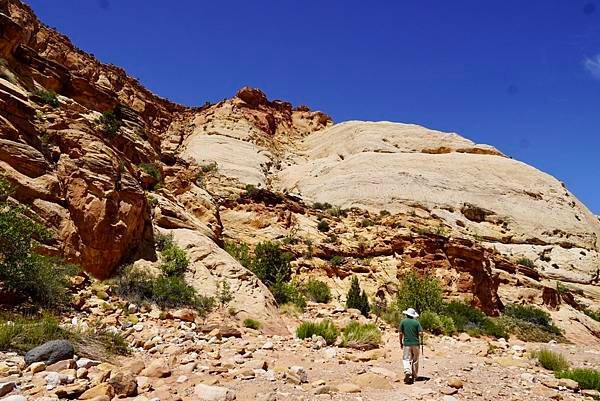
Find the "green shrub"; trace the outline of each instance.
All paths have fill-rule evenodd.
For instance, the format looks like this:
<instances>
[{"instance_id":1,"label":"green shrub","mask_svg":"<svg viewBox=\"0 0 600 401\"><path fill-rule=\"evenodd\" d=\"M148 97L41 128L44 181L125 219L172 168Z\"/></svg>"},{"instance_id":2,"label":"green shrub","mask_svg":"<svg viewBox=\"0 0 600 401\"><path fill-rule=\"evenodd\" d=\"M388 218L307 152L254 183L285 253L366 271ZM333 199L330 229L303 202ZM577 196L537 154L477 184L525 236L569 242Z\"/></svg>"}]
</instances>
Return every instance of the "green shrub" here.
<instances>
[{"instance_id":1,"label":"green shrub","mask_svg":"<svg viewBox=\"0 0 600 401\"><path fill-rule=\"evenodd\" d=\"M4 351L9 350L20 352L25 352L48 341L59 339L73 339L77 336L70 331L62 329L59 325L59 320L54 316L48 314L44 314L40 316L5 315L0 318L0 350Z\"/></svg>"},{"instance_id":2,"label":"green shrub","mask_svg":"<svg viewBox=\"0 0 600 401\"><path fill-rule=\"evenodd\" d=\"M600 391L600 370L589 369L579 368L574 369L562 371L557 373L557 377L561 378L570 379L576 381L579 385L581 389L587 389Z\"/></svg>"},{"instance_id":3,"label":"green shrub","mask_svg":"<svg viewBox=\"0 0 600 401\"><path fill-rule=\"evenodd\" d=\"M145 172L145 173L153 177L157 182L161 182L162 178L162 176L160 170L155 164L151 163L143 163L138 166Z\"/></svg>"},{"instance_id":4,"label":"green shrub","mask_svg":"<svg viewBox=\"0 0 600 401\"><path fill-rule=\"evenodd\" d=\"M248 245L244 243L238 244L231 241L225 241L224 248L227 252L245 267L250 269L252 264L252 258L250 254Z\"/></svg>"},{"instance_id":5,"label":"green shrub","mask_svg":"<svg viewBox=\"0 0 600 401\"><path fill-rule=\"evenodd\" d=\"M341 256L335 255L329 261L332 266L341 266L345 261L345 259Z\"/></svg>"},{"instance_id":6,"label":"green shrub","mask_svg":"<svg viewBox=\"0 0 600 401\"><path fill-rule=\"evenodd\" d=\"M377 347L381 342L381 332L377 326L371 323L367 324L361 324L356 321L351 321L342 331L343 340L342 345L347 347L358 348L370 348Z\"/></svg>"},{"instance_id":7,"label":"green shrub","mask_svg":"<svg viewBox=\"0 0 600 401\"><path fill-rule=\"evenodd\" d=\"M318 223L317 228L319 231L324 232L328 232L330 229L330 227L327 221L325 220L320 220Z\"/></svg>"},{"instance_id":8,"label":"green shrub","mask_svg":"<svg viewBox=\"0 0 600 401\"><path fill-rule=\"evenodd\" d=\"M384 217L389 216L392 214L389 211L385 210L381 210L380 213L379 213L381 217Z\"/></svg>"},{"instance_id":9,"label":"green shrub","mask_svg":"<svg viewBox=\"0 0 600 401\"><path fill-rule=\"evenodd\" d=\"M515 262L519 265L520 265L531 268L535 268L535 265L533 261L527 258L524 257L519 259Z\"/></svg>"},{"instance_id":10,"label":"green shrub","mask_svg":"<svg viewBox=\"0 0 600 401\"><path fill-rule=\"evenodd\" d=\"M113 137L119 130L122 125L121 114L117 108L112 111L104 111L98 121L102 126L103 132L109 137Z\"/></svg>"},{"instance_id":11,"label":"green shrub","mask_svg":"<svg viewBox=\"0 0 600 401\"><path fill-rule=\"evenodd\" d=\"M301 323L296 330L296 336L301 339L311 338L313 335L320 336L325 339L326 343L329 345L333 344L336 340L339 334L338 330L331 320L326 319L319 322L315 322L307 321Z\"/></svg>"},{"instance_id":12,"label":"green shrub","mask_svg":"<svg viewBox=\"0 0 600 401\"><path fill-rule=\"evenodd\" d=\"M112 354L121 355L129 355L131 351L124 337L120 333L103 330L99 330L101 331L95 333L94 336L103 346L106 351Z\"/></svg>"},{"instance_id":13,"label":"green shrub","mask_svg":"<svg viewBox=\"0 0 600 401\"><path fill-rule=\"evenodd\" d=\"M400 282L396 302L396 307L401 311L405 310L411 307L415 309L420 314L428 310L435 312L440 312L443 307L443 299L441 286L439 280L432 276L426 274L421 276L414 271L411 271L403 277Z\"/></svg>"},{"instance_id":14,"label":"green shrub","mask_svg":"<svg viewBox=\"0 0 600 401\"><path fill-rule=\"evenodd\" d=\"M159 248L161 252L161 263L160 268L166 276L183 276L189 265L189 260L185 251L178 246L174 241L172 234L160 237L160 244Z\"/></svg>"},{"instance_id":15,"label":"green shrub","mask_svg":"<svg viewBox=\"0 0 600 401\"><path fill-rule=\"evenodd\" d=\"M586 315L595 320L600 322L600 309L594 310L596 311L589 309L585 309L583 310Z\"/></svg>"},{"instance_id":16,"label":"green shrub","mask_svg":"<svg viewBox=\"0 0 600 401\"><path fill-rule=\"evenodd\" d=\"M369 218L364 218L360 223L360 227L366 228L367 227L373 226L375 223Z\"/></svg>"},{"instance_id":17,"label":"green shrub","mask_svg":"<svg viewBox=\"0 0 600 401\"><path fill-rule=\"evenodd\" d=\"M256 330L259 330L261 327L262 326L260 322L254 319L248 318L243 321L243 323L244 327Z\"/></svg>"},{"instance_id":18,"label":"green shrub","mask_svg":"<svg viewBox=\"0 0 600 401\"><path fill-rule=\"evenodd\" d=\"M438 315L437 313L430 311L425 311L420 315L419 320L422 326L423 330L430 332L436 335L452 335L456 330L453 319L451 317L443 315Z\"/></svg>"},{"instance_id":19,"label":"green shrub","mask_svg":"<svg viewBox=\"0 0 600 401\"><path fill-rule=\"evenodd\" d=\"M314 302L321 303L329 303L331 299L331 291L327 283L319 280L314 279L310 279L303 287L303 291L308 299Z\"/></svg>"},{"instance_id":20,"label":"green shrub","mask_svg":"<svg viewBox=\"0 0 600 401\"><path fill-rule=\"evenodd\" d=\"M490 318L480 310L466 303L458 301L452 301L445 306L443 310L443 314L449 317L453 320L456 330L460 332L464 331L474 336L487 335L500 338L508 338L507 327L498 320Z\"/></svg>"},{"instance_id":21,"label":"green shrub","mask_svg":"<svg viewBox=\"0 0 600 401\"><path fill-rule=\"evenodd\" d=\"M319 210L326 210L332 208L332 205L328 203L324 203L316 202L313 204L313 208Z\"/></svg>"},{"instance_id":22,"label":"green shrub","mask_svg":"<svg viewBox=\"0 0 600 401\"><path fill-rule=\"evenodd\" d=\"M257 244L254 253L254 259L252 260L251 269L258 278L269 287L273 285L278 281L287 282L291 279L291 267L290 265L291 255L283 251L278 244L266 241Z\"/></svg>"},{"instance_id":23,"label":"green shrub","mask_svg":"<svg viewBox=\"0 0 600 401\"><path fill-rule=\"evenodd\" d=\"M358 309L364 316L368 317L370 311L370 307L367 296L365 292L361 290L357 277L353 276L351 281L351 285L349 290L347 294L346 305L347 308L351 308Z\"/></svg>"},{"instance_id":24,"label":"green shrub","mask_svg":"<svg viewBox=\"0 0 600 401\"><path fill-rule=\"evenodd\" d=\"M216 172L218 169L218 164L215 162L214 162L204 165L201 166L201 171L204 173L209 173Z\"/></svg>"},{"instance_id":25,"label":"green shrub","mask_svg":"<svg viewBox=\"0 0 600 401\"><path fill-rule=\"evenodd\" d=\"M560 331L556 326L551 326L551 328L535 324L519 319L507 316L502 316L497 320L507 332L514 334L518 338L523 341L530 342L548 342L552 340L559 342L566 342Z\"/></svg>"},{"instance_id":26,"label":"green shrub","mask_svg":"<svg viewBox=\"0 0 600 401\"><path fill-rule=\"evenodd\" d=\"M215 302L213 298L203 296L197 293L195 289L185 282L184 278L180 276L164 276L154 277L143 271L132 266L127 266L110 282L115 294L136 303L155 303L162 308L169 307L180 307L185 306L194 308L201 314L207 314L213 307Z\"/></svg>"},{"instance_id":27,"label":"green shrub","mask_svg":"<svg viewBox=\"0 0 600 401\"><path fill-rule=\"evenodd\" d=\"M341 207L337 206L332 206L332 207L328 209L328 212L331 216L336 217L346 217L348 213L346 209L342 209Z\"/></svg>"},{"instance_id":28,"label":"green shrub","mask_svg":"<svg viewBox=\"0 0 600 401\"><path fill-rule=\"evenodd\" d=\"M68 289L70 284L68 279L80 270L75 266L66 264L61 259L40 255L34 251L39 244L51 239L50 232L39 223L28 217L31 213L27 208L14 205L6 200L12 189L7 181L0 177L0 279L3 283L6 290L29 298L33 303L49 306L57 306L67 303L69 299Z\"/></svg>"},{"instance_id":29,"label":"green shrub","mask_svg":"<svg viewBox=\"0 0 600 401\"><path fill-rule=\"evenodd\" d=\"M279 280L274 284L269 287L276 301L280 305L287 304L291 303L303 310L306 306L306 300L303 294L298 287L300 287L294 282L286 282Z\"/></svg>"},{"instance_id":30,"label":"green shrub","mask_svg":"<svg viewBox=\"0 0 600 401\"><path fill-rule=\"evenodd\" d=\"M221 306L224 306L233 300L233 295L231 291L231 288L227 280L221 280L217 285L217 298Z\"/></svg>"},{"instance_id":31,"label":"green shrub","mask_svg":"<svg viewBox=\"0 0 600 401\"><path fill-rule=\"evenodd\" d=\"M560 372L569 369L570 365L569 363L563 355L554 352L547 349L543 349L534 353L533 356L538 359L540 365L546 369L550 370L554 372Z\"/></svg>"},{"instance_id":32,"label":"green shrub","mask_svg":"<svg viewBox=\"0 0 600 401\"><path fill-rule=\"evenodd\" d=\"M560 330L553 324L552 319L549 313L541 309L530 305L510 304L506 306L504 313L507 316L541 326L556 334L560 334Z\"/></svg>"},{"instance_id":33,"label":"green shrub","mask_svg":"<svg viewBox=\"0 0 600 401\"><path fill-rule=\"evenodd\" d=\"M50 90L49 91L44 89L39 89L34 91L34 95L41 101L41 103L49 105L55 108L59 107L60 105L57 95L54 91Z\"/></svg>"},{"instance_id":34,"label":"green shrub","mask_svg":"<svg viewBox=\"0 0 600 401\"><path fill-rule=\"evenodd\" d=\"M295 317L299 316L302 312L302 308L294 304L290 303L286 303L279 306L279 311L281 314L290 316Z\"/></svg>"}]
</instances>

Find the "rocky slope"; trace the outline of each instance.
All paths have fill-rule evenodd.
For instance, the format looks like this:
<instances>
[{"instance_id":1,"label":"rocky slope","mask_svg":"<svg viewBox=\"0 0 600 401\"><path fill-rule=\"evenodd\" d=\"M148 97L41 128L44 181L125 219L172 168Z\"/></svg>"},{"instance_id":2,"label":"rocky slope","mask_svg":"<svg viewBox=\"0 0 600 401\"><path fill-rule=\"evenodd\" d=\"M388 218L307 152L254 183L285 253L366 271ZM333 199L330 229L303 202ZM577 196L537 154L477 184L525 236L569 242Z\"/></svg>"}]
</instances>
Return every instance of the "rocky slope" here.
<instances>
[{"instance_id":1,"label":"rocky slope","mask_svg":"<svg viewBox=\"0 0 600 401\"><path fill-rule=\"evenodd\" d=\"M334 125L327 114L273 99L256 89L243 88L231 99L194 108L176 105L149 92L117 66L106 65L73 46L67 38L42 24L20 0L1 0L0 9L0 171L15 186L14 201L26 204L53 230L55 239L42 252L63 256L99 279L109 278L120 265L131 263L149 269L157 262L152 239L159 233L171 232L192 260L187 279L204 294L214 294L220 281L228 281L241 317L256 316L269 323L272 332L286 333L268 289L221 248L226 239L254 244L262 240L280 240L295 257L294 268L298 276L322 276L342 299L352 274L358 274L372 297L393 297L397 278L411 268L430 270L442 279L449 297L466 297L492 315L501 312L504 303L519 301L546 305L562 327L579 342L598 341L599 325L578 310L599 305L600 291L597 278L600 223L559 181L486 145L477 145L462 137L411 125L390 123L348 122ZM114 135L108 135L99 119L105 111L115 111L122 124ZM44 103L40 90L57 92L59 107ZM523 256L535 262L535 268L515 264ZM326 233L317 226L322 219L331 227ZM343 256L342 264L331 264L332 256ZM557 280L567 288L558 294ZM322 207L314 202L329 202L333 207Z\"/></svg>"}]
</instances>

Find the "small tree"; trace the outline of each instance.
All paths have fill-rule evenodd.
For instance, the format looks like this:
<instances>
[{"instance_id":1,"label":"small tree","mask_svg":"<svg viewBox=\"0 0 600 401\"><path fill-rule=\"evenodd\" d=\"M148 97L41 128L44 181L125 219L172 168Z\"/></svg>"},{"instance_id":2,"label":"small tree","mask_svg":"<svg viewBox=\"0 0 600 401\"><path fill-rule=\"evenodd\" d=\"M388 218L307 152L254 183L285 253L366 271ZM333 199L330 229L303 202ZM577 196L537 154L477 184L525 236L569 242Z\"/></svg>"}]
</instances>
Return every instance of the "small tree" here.
<instances>
[{"instance_id":1,"label":"small tree","mask_svg":"<svg viewBox=\"0 0 600 401\"><path fill-rule=\"evenodd\" d=\"M429 310L437 313L441 311L443 307L443 301L441 285L438 279L430 275L426 274L421 276L414 271L410 271L400 282L397 298L397 308L401 311L411 307L415 309L420 313Z\"/></svg>"},{"instance_id":2,"label":"small tree","mask_svg":"<svg viewBox=\"0 0 600 401\"><path fill-rule=\"evenodd\" d=\"M361 290L357 277L353 275L350 288L347 295L346 306L350 308L358 309L364 316L368 316L370 311L370 307L367 296L365 292Z\"/></svg>"},{"instance_id":3,"label":"small tree","mask_svg":"<svg viewBox=\"0 0 600 401\"><path fill-rule=\"evenodd\" d=\"M288 282L291 278L290 255L282 250L278 244L266 241L259 243L255 249L255 255L252 261L251 269L261 281L270 287L277 282Z\"/></svg>"}]
</instances>

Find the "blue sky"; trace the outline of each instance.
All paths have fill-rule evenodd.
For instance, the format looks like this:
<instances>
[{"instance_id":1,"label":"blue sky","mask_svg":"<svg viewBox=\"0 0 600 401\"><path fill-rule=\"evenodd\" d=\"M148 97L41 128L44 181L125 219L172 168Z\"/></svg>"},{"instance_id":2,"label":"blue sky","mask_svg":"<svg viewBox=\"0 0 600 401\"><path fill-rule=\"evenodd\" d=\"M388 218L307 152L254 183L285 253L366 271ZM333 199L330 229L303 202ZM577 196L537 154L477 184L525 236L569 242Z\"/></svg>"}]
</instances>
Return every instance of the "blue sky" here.
<instances>
[{"instance_id":1,"label":"blue sky","mask_svg":"<svg viewBox=\"0 0 600 401\"><path fill-rule=\"evenodd\" d=\"M382 120L415 123L436 129L457 132L477 142L492 144L512 157L527 162L557 177L597 214L600 210L600 0L464 0L324 1L260 0L250 1L78 0L26 0L45 23L68 35L75 44L105 62L121 66L156 93L182 104L195 105L232 96L238 88L247 85L262 88L269 96L327 111L337 122L351 119Z\"/></svg>"}]
</instances>

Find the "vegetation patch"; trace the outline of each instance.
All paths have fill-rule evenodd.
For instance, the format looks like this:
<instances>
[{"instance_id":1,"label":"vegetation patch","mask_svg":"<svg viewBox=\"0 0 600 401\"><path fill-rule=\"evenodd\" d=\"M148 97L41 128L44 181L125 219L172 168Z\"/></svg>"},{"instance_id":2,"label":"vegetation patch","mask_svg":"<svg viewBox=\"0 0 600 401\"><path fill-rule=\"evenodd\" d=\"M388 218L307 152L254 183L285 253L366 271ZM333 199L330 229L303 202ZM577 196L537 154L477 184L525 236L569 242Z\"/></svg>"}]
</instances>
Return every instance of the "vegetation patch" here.
<instances>
[{"instance_id":1,"label":"vegetation patch","mask_svg":"<svg viewBox=\"0 0 600 401\"><path fill-rule=\"evenodd\" d=\"M314 302L321 303L329 303L331 299L331 291L327 283L315 279L311 279L302 286L303 292L306 298Z\"/></svg>"},{"instance_id":2,"label":"vegetation patch","mask_svg":"<svg viewBox=\"0 0 600 401\"><path fill-rule=\"evenodd\" d=\"M419 320L424 330L436 335L445 335L450 336L456 332L456 328L453 320L451 317L444 315L440 315L434 312L430 311L425 311L420 315Z\"/></svg>"},{"instance_id":3,"label":"vegetation patch","mask_svg":"<svg viewBox=\"0 0 600 401\"><path fill-rule=\"evenodd\" d=\"M576 381L579 385L581 389L585 389L594 390L600 391L600 370L589 369L583 368L577 368L558 372L557 377L560 378L570 379Z\"/></svg>"},{"instance_id":4,"label":"vegetation patch","mask_svg":"<svg viewBox=\"0 0 600 401\"><path fill-rule=\"evenodd\" d=\"M342 346L360 349L369 349L378 347L381 342L381 332L377 326L371 323L367 324L362 324L356 321L352 321L342 330Z\"/></svg>"},{"instance_id":5,"label":"vegetation patch","mask_svg":"<svg viewBox=\"0 0 600 401\"><path fill-rule=\"evenodd\" d=\"M563 355L552 351L547 349L543 349L534 353L533 356L538 359L538 361L543 368L556 372L564 371L569 369L570 365L569 363Z\"/></svg>"},{"instance_id":6,"label":"vegetation patch","mask_svg":"<svg viewBox=\"0 0 600 401\"><path fill-rule=\"evenodd\" d=\"M189 260L184 250L177 246L173 238L172 234L168 235L161 235L157 241L158 249L161 253L161 263L160 268L166 276L183 276L189 265Z\"/></svg>"},{"instance_id":7,"label":"vegetation patch","mask_svg":"<svg viewBox=\"0 0 600 401\"><path fill-rule=\"evenodd\" d=\"M325 220L319 220L317 227L317 229L321 232L328 232L330 229L329 223Z\"/></svg>"},{"instance_id":8,"label":"vegetation patch","mask_svg":"<svg viewBox=\"0 0 600 401\"><path fill-rule=\"evenodd\" d=\"M349 290L347 294L346 305L347 308L351 308L358 309L364 316L368 317L370 310L370 305L365 291L361 289L357 277L353 276L351 281L351 285Z\"/></svg>"},{"instance_id":9,"label":"vegetation patch","mask_svg":"<svg viewBox=\"0 0 600 401\"><path fill-rule=\"evenodd\" d=\"M48 341L60 339L74 340L77 337L75 333L62 329L59 325L59 320L55 316L48 314L44 314L39 316L4 315L0 317L0 350L7 350L19 352L26 352L33 348L43 344Z\"/></svg>"},{"instance_id":10,"label":"vegetation patch","mask_svg":"<svg viewBox=\"0 0 600 401\"><path fill-rule=\"evenodd\" d=\"M49 105L54 108L60 107L60 103L55 92L51 90L38 89L34 91L34 95L41 103Z\"/></svg>"},{"instance_id":11,"label":"vegetation patch","mask_svg":"<svg viewBox=\"0 0 600 401\"><path fill-rule=\"evenodd\" d=\"M339 331L336 327L331 320L326 319L318 322L306 321L301 323L296 330L296 336L301 339L312 338L313 335L322 337L326 342L329 345L333 344L336 340L339 334Z\"/></svg>"},{"instance_id":12,"label":"vegetation patch","mask_svg":"<svg viewBox=\"0 0 600 401\"><path fill-rule=\"evenodd\" d=\"M584 309L584 313L591 318L595 320L600 322L600 309L594 310L596 311L589 309Z\"/></svg>"},{"instance_id":13,"label":"vegetation patch","mask_svg":"<svg viewBox=\"0 0 600 401\"><path fill-rule=\"evenodd\" d=\"M248 318L243 321L243 323L244 327L256 330L259 330L262 326L260 322L254 319Z\"/></svg>"},{"instance_id":14,"label":"vegetation patch","mask_svg":"<svg viewBox=\"0 0 600 401\"><path fill-rule=\"evenodd\" d=\"M34 303L48 307L57 307L68 303L70 296L68 290L70 285L69 278L79 272L78 267L64 263L61 259L38 254L34 251L39 245L51 239L50 232L42 225L30 217L31 213L27 208L15 205L6 201L12 190L10 184L0 176L0 279L3 283L6 290L19 296L27 298Z\"/></svg>"},{"instance_id":15,"label":"vegetation patch","mask_svg":"<svg viewBox=\"0 0 600 401\"><path fill-rule=\"evenodd\" d=\"M531 268L535 268L535 263L530 259L524 257L519 259L516 262L516 264Z\"/></svg>"},{"instance_id":16,"label":"vegetation patch","mask_svg":"<svg viewBox=\"0 0 600 401\"><path fill-rule=\"evenodd\" d=\"M402 311L412 307L419 313L426 311L441 312L444 304L443 301L441 285L438 279L429 275L420 275L413 271L409 271L401 280L399 284L399 288L396 301L396 308Z\"/></svg>"},{"instance_id":17,"label":"vegetation patch","mask_svg":"<svg viewBox=\"0 0 600 401\"><path fill-rule=\"evenodd\" d=\"M98 122L102 127L103 132L110 138L114 137L118 132L122 125L123 124L121 114L118 108L114 108L116 109L103 112L101 116L99 117Z\"/></svg>"},{"instance_id":18,"label":"vegetation patch","mask_svg":"<svg viewBox=\"0 0 600 401\"><path fill-rule=\"evenodd\" d=\"M162 181L162 176L160 171L158 167L153 163L143 163L138 166L146 173L155 179L158 184Z\"/></svg>"}]
</instances>

